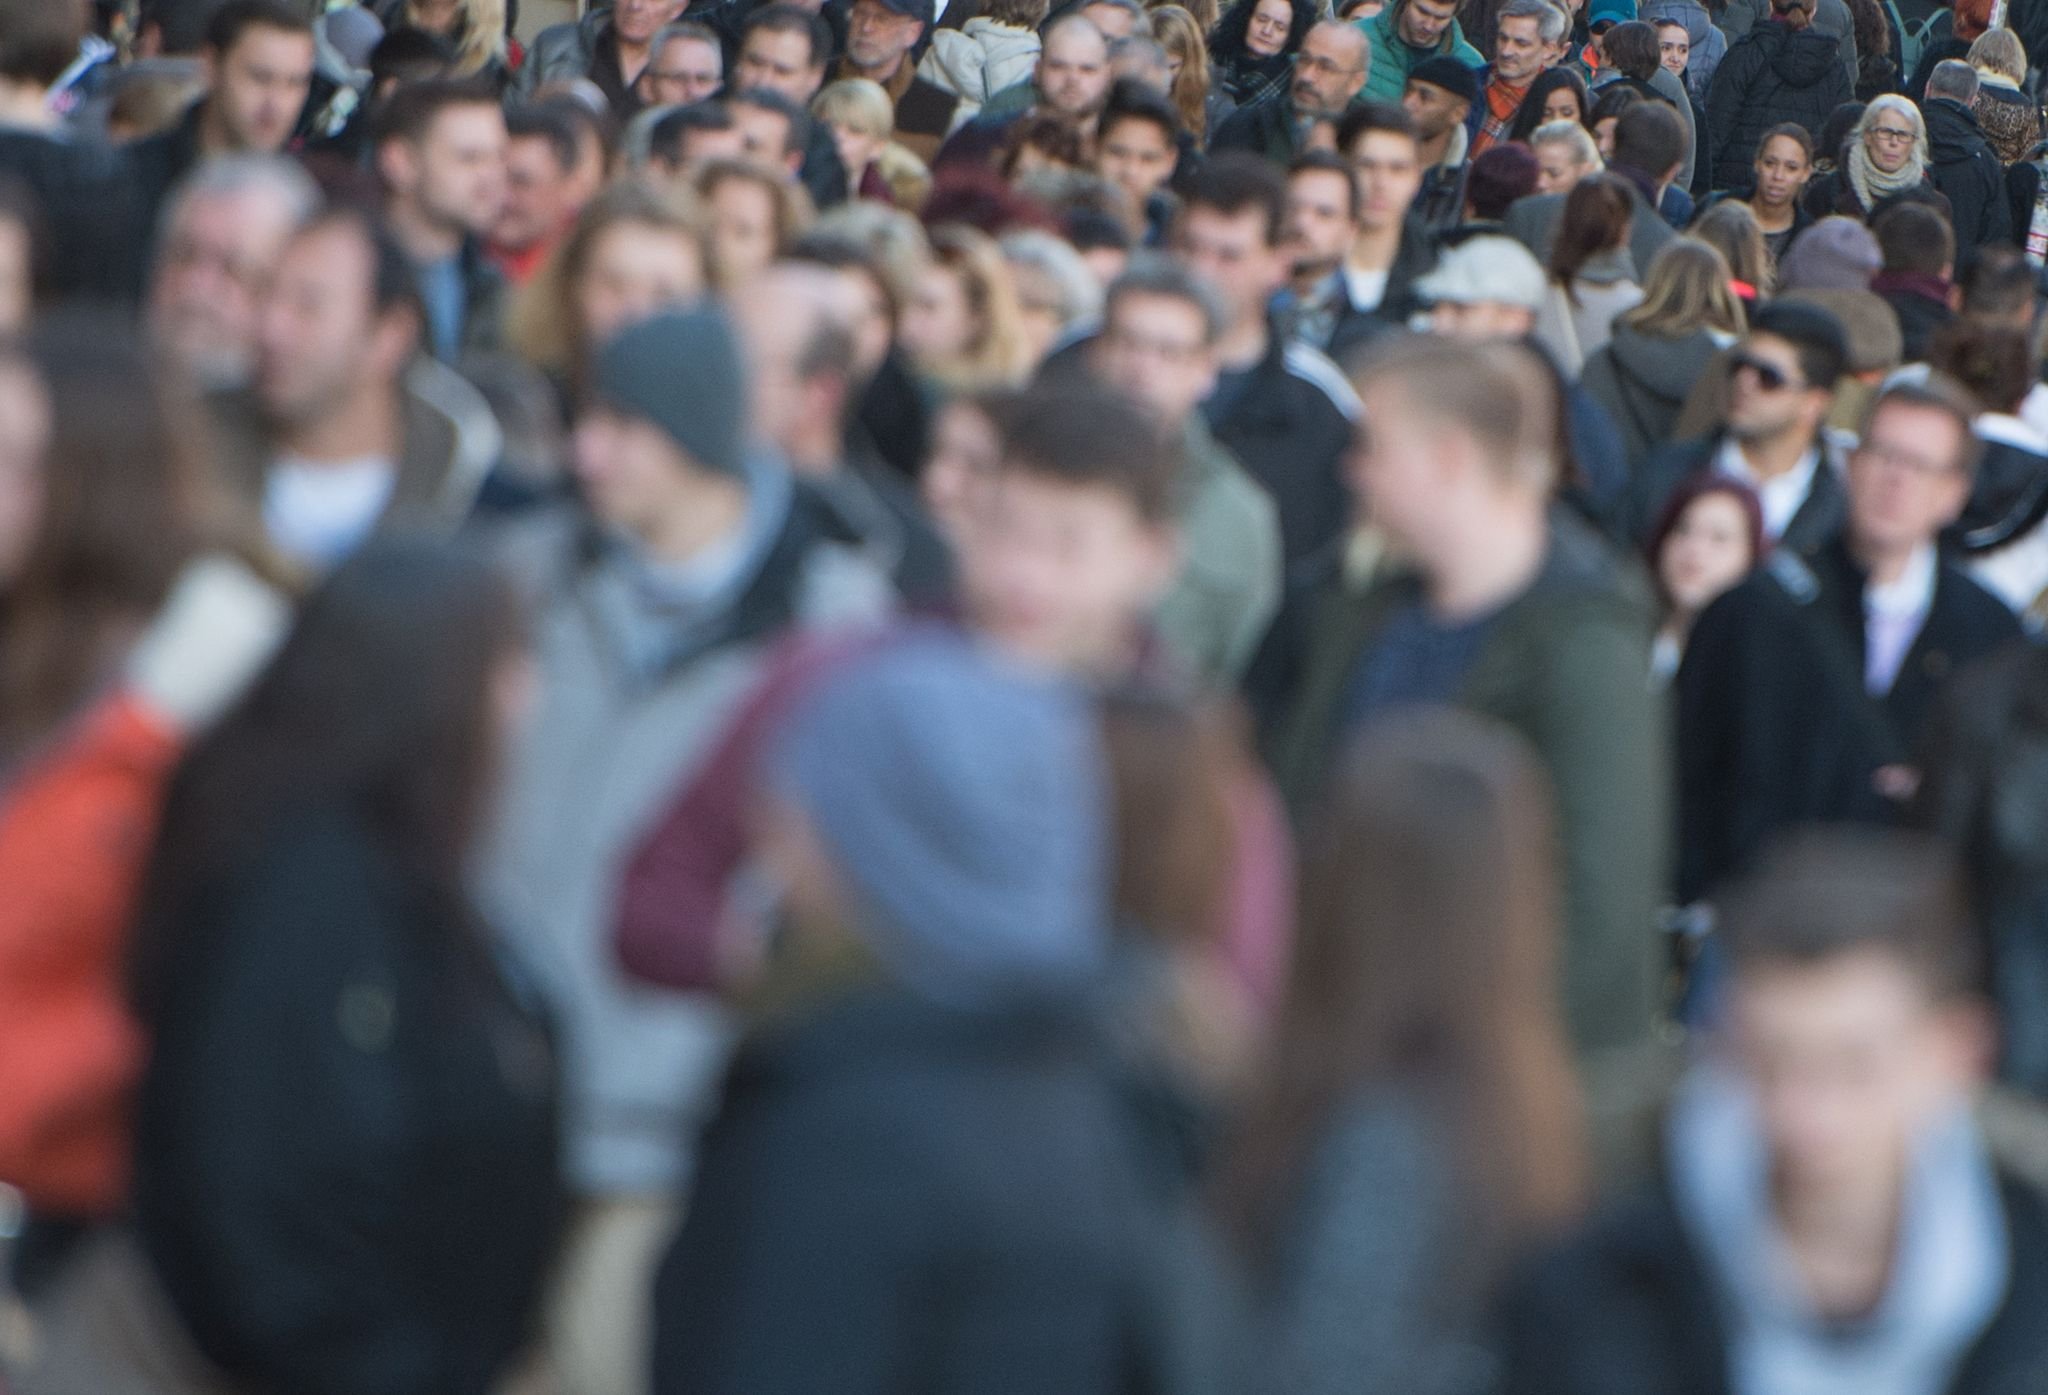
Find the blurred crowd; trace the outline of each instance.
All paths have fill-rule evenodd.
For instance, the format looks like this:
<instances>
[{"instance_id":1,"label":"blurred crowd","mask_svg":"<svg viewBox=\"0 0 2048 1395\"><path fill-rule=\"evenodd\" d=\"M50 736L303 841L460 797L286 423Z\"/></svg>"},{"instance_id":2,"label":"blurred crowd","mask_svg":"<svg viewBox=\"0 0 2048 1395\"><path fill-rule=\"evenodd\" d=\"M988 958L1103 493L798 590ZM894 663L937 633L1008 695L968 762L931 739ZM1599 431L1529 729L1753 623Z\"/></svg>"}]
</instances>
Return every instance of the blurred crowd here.
<instances>
[{"instance_id":1,"label":"blurred crowd","mask_svg":"<svg viewBox=\"0 0 2048 1395\"><path fill-rule=\"evenodd\" d=\"M0 1390L10 1395L629 1395L970 1392L1161 1395L2027 1395L2048 1391L2048 514L2046 0L707 0L615 0L521 16L516 0L0 0Z\"/></svg>"}]
</instances>

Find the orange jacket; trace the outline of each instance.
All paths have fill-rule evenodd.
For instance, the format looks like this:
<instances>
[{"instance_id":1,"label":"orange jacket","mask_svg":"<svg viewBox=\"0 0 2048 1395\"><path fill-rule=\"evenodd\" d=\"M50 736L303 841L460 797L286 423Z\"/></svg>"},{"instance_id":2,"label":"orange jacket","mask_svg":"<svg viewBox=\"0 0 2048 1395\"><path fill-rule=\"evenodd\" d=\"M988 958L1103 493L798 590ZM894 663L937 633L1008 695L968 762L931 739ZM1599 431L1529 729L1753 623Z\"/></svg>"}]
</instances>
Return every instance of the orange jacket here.
<instances>
[{"instance_id":1,"label":"orange jacket","mask_svg":"<svg viewBox=\"0 0 2048 1395\"><path fill-rule=\"evenodd\" d=\"M155 831L162 795L182 743L136 700L117 696L93 710L66 741L26 768L0 799L0 1179L20 1189L33 1209L74 1217L105 1216L125 1203L129 1171L129 1102L143 1059L142 1036L125 1008L124 967L133 911Z\"/></svg>"}]
</instances>

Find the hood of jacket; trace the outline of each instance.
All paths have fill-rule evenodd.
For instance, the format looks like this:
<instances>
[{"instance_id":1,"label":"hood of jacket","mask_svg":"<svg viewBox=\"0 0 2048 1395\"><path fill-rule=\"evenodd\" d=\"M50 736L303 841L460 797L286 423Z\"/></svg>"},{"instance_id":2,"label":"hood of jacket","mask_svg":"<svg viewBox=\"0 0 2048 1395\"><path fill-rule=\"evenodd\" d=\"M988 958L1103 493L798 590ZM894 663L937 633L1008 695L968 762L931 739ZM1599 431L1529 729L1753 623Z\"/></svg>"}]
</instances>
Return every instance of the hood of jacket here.
<instances>
[{"instance_id":1,"label":"hood of jacket","mask_svg":"<svg viewBox=\"0 0 2048 1395\"><path fill-rule=\"evenodd\" d=\"M1637 17L1643 21L1652 23L1670 18L1683 23L1687 31L1690 45L1696 49L1703 46L1713 26L1711 18L1701 0L1646 0L1639 8Z\"/></svg>"},{"instance_id":2,"label":"hood of jacket","mask_svg":"<svg viewBox=\"0 0 2048 1395\"><path fill-rule=\"evenodd\" d=\"M1840 62L1838 39L1811 28L1796 32L1779 23L1759 24L1744 41L1766 46L1770 52L1769 66L1774 75L1787 86L1804 89L1820 84Z\"/></svg>"},{"instance_id":3,"label":"hood of jacket","mask_svg":"<svg viewBox=\"0 0 2048 1395\"><path fill-rule=\"evenodd\" d=\"M1987 144L1981 127L1974 113L1960 104L1948 98L1934 98L1925 102L1922 109L1927 131L1931 163L1950 164L1968 160L1976 149Z\"/></svg>"},{"instance_id":4,"label":"hood of jacket","mask_svg":"<svg viewBox=\"0 0 2048 1395\"><path fill-rule=\"evenodd\" d=\"M1002 24L986 16L978 15L965 22L960 32L978 42L992 61L1022 55L1036 54L1041 48L1040 35L1033 29Z\"/></svg>"},{"instance_id":5,"label":"hood of jacket","mask_svg":"<svg viewBox=\"0 0 2048 1395\"><path fill-rule=\"evenodd\" d=\"M1709 361L1718 350L1711 337L1703 331L1679 339L1650 335L1617 321L1611 335L1612 362L1617 373L1663 399L1683 403Z\"/></svg>"}]
</instances>

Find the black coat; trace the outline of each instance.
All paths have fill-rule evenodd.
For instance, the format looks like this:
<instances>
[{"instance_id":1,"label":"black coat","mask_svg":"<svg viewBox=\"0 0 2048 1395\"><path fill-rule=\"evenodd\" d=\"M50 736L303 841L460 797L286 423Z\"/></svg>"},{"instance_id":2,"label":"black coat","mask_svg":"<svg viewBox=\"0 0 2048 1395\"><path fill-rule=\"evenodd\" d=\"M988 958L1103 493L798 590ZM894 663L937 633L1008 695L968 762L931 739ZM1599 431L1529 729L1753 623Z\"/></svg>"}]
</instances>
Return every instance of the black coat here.
<instances>
[{"instance_id":1,"label":"black coat","mask_svg":"<svg viewBox=\"0 0 2048 1395\"><path fill-rule=\"evenodd\" d=\"M1891 309L1901 328L1902 362L1925 362L1934 334L1957 317L1945 294L1947 287L1937 279L1881 272L1872 279L1871 288Z\"/></svg>"},{"instance_id":2,"label":"black coat","mask_svg":"<svg viewBox=\"0 0 2048 1395\"><path fill-rule=\"evenodd\" d=\"M1722 438L1714 437L1671 445L1652 452L1634 476L1627 513L1627 535L1647 544L1672 492L1686 478L1697 471L1711 469L1722 445ZM1827 461L1825 447L1822 464L1817 468L1807 497L1789 523L1778 543L1798 553L1811 552L1833 539L1839 532L1846 514L1846 492L1840 477Z\"/></svg>"},{"instance_id":3,"label":"black coat","mask_svg":"<svg viewBox=\"0 0 2048 1395\"><path fill-rule=\"evenodd\" d=\"M139 1095L135 1200L140 1241L187 1327L210 1359L256 1388L311 1395L486 1395L527 1340L560 1222L553 1054L540 1023L513 999L464 908L438 905L383 845L367 816L337 807L286 819L242 862L177 907L163 980L145 985L154 1050Z\"/></svg>"},{"instance_id":4,"label":"black coat","mask_svg":"<svg viewBox=\"0 0 2048 1395\"><path fill-rule=\"evenodd\" d=\"M1505 1395L1731 1395L1727 1342L1717 1292L1699 1258L1692 1236L1668 1194L1658 1189L1607 1207L1569 1241L1531 1266L1505 1303ZM2013 1269L2004 1303L1970 1351L1947 1395L2015 1395L2036 1390L2048 1361L2048 1327L2039 1318L2048 1308L2048 1210L2033 1189L2013 1179L2000 1179Z\"/></svg>"},{"instance_id":5,"label":"black coat","mask_svg":"<svg viewBox=\"0 0 2048 1395\"><path fill-rule=\"evenodd\" d=\"M1707 608L1693 628L1675 685L1679 752L1680 856L1678 894L1685 901L1701 898L1748 863L1774 833L1804 822L1890 822L1898 811L1873 786L1878 769L1914 759L1939 690L1956 670L2018 636L2018 622L2002 604L1953 565L1942 562L1928 618L1904 658L1891 691L1878 700L1865 691L1864 576L1839 540L1814 554L1809 565L1785 552Z\"/></svg>"},{"instance_id":6,"label":"black coat","mask_svg":"<svg viewBox=\"0 0 2048 1395\"><path fill-rule=\"evenodd\" d=\"M1235 151L1251 153L1277 165L1286 166L1302 153L1302 137L1295 123L1293 101L1284 85L1256 102L1241 106L1210 134L1209 151L1213 154Z\"/></svg>"},{"instance_id":7,"label":"black coat","mask_svg":"<svg viewBox=\"0 0 2048 1395\"><path fill-rule=\"evenodd\" d=\"M1065 1395L1187 1388L1167 1371L1200 1345L1209 1390L1237 1390L1220 1368L1233 1331L1200 1230L1186 1214L1183 1164L1141 1120L1093 1025L1057 1010L945 1011L890 988L864 988L745 1045L731 1066L720 1110L703 1138L689 1214L655 1281L654 1389L658 1395L775 1395L832 1390L837 1395L994 1395L1060 1391ZM1174 1315L1198 1308L1211 1316L1191 1329Z\"/></svg>"},{"instance_id":8,"label":"black coat","mask_svg":"<svg viewBox=\"0 0 2048 1395\"><path fill-rule=\"evenodd\" d=\"M1950 99L1938 98L1927 102L1923 108L1930 148L1929 176L1949 202L1959 261L1975 246L2012 241L2010 211L2006 196L2004 168L1986 139L1973 111Z\"/></svg>"},{"instance_id":9,"label":"black coat","mask_svg":"<svg viewBox=\"0 0 2048 1395\"><path fill-rule=\"evenodd\" d=\"M1348 527L1352 505L1342 466L1352 444L1356 410L1352 389L1327 357L1275 330L1269 336L1268 349L1241 390L1219 410L1213 398L1202 411L1216 439L1272 497L1279 517L1284 557L1288 565L1316 551Z\"/></svg>"},{"instance_id":10,"label":"black coat","mask_svg":"<svg viewBox=\"0 0 2048 1395\"><path fill-rule=\"evenodd\" d=\"M1757 25L1732 44L1715 70L1707 95L1706 109L1713 150L1713 188L1742 187L1750 178L1756 152L1765 132L1779 123L1796 122L1817 139L1833 109L1852 99L1852 84L1840 60L1838 40L1811 28L1795 32L1777 21Z\"/></svg>"},{"instance_id":11,"label":"black coat","mask_svg":"<svg viewBox=\"0 0 2048 1395\"><path fill-rule=\"evenodd\" d=\"M1438 254L1428 228L1413 211L1404 220L1402 235L1380 304L1371 311L1355 309L1347 299L1341 308L1325 351L1331 359L1342 365L1361 348L1390 331L1403 329L1422 304L1414 289L1415 283L1434 267Z\"/></svg>"}]
</instances>

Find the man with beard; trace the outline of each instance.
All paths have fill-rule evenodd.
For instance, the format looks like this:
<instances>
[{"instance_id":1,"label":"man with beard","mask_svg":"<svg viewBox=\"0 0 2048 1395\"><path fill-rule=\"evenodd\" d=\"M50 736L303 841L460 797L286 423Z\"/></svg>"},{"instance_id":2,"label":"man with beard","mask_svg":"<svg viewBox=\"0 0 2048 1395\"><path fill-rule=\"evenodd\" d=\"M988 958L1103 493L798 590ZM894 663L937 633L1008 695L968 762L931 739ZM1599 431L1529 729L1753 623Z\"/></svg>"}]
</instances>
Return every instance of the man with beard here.
<instances>
[{"instance_id":1,"label":"man with beard","mask_svg":"<svg viewBox=\"0 0 2048 1395\"><path fill-rule=\"evenodd\" d=\"M1340 121L1366 86L1373 56L1363 31L1349 23L1328 20L1311 28L1297 57L1295 75L1285 96L1276 96L1237 111L1217 129L1211 141L1211 151L1241 150L1256 154L1276 164L1287 165L1308 148L1318 125Z\"/></svg>"}]
</instances>

